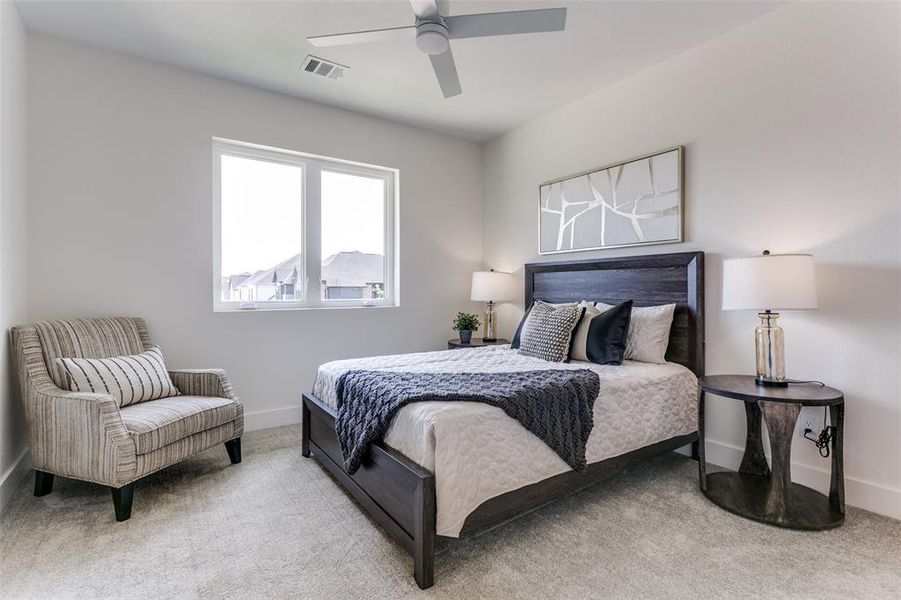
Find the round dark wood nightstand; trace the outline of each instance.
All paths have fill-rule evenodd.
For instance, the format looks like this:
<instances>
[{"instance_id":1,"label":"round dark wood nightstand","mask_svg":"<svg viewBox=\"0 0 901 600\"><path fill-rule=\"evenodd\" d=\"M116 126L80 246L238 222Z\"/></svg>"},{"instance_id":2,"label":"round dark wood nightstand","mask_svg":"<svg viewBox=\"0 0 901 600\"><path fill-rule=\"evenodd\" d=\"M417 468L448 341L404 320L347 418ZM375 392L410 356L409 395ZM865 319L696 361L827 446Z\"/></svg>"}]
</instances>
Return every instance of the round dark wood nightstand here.
<instances>
[{"instance_id":1,"label":"round dark wood nightstand","mask_svg":"<svg viewBox=\"0 0 901 600\"><path fill-rule=\"evenodd\" d=\"M481 338L472 337L470 343L464 343L457 339L448 340L448 349L471 348L498 345L509 344L511 341L500 338L494 341L488 342Z\"/></svg>"},{"instance_id":2,"label":"round dark wood nightstand","mask_svg":"<svg viewBox=\"0 0 901 600\"><path fill-rule=\"evenodd\" d=\"M844 401L842 392L831 387L805 383L793 383L786 387L757 386L754 376L718 375L699 379L698 402L699 455L699 488L712 502L729 511L744 517L787 528L816 530L836 527L844 521L843 446L843 425ZM790 469L791 443L801 406L828 406L834 433L831 444L832 463L830 492L828 497L800 484L792 483ZM707 393L744 402L747 420L747 434L744 455L738 471L706 473L704 442L704 406ZM772 471L767 463L762 444L761 420L765 421L770 440Z\"/></svg>"}]
</instances>

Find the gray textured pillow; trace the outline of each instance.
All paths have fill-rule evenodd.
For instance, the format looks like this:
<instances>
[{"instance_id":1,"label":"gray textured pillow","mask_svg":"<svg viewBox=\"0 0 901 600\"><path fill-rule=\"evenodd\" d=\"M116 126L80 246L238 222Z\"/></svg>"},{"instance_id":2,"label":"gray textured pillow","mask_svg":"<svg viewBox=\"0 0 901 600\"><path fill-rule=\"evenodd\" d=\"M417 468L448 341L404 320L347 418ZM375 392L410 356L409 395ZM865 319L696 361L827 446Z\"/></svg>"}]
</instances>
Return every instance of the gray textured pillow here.
<instances>
[{"instance_id":1,"label":"gray textured pillow","mask_svg":"<svg viewBox=\"0 0 901 600\"><path fill-rule=\"evenodd\" d=\"M519 351L523 355L539 358L553 362L564 362L568 359L573 333L586 307L573 304L556 307L541 301L536 301L523 328Z\"/></svg>"}]
</instances>

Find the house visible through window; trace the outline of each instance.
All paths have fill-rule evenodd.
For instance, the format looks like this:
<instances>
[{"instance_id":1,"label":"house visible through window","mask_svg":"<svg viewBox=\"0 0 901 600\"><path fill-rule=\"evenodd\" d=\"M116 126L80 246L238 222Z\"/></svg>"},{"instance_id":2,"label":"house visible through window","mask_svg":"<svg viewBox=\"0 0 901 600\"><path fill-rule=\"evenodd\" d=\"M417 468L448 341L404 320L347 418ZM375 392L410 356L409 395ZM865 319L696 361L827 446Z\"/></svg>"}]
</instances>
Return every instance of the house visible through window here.
<instances>
[{"instance_id":1,"label":"house visible through window","mask_svg":"<svg viewBox=\"0 0 901 600\"><path fill-rule=\"evenodd\" d=\"M385 305L396 305L394 250L396 244L394 223L397 170L214 139L214 309L219 310Z\"/></svg>"},{"instance_id":2,"label":"house visible through window","mask_svg":"<svg viewBox=\"0 0 901 600\"><path fill-rule=\"evenodd\" d=\"M321 254L323 258L321 276L321 296L323 300L383 300L385 238L384 233L384 180L362 174L325 170L321 174Z\"/></svg>"}]
</instances>

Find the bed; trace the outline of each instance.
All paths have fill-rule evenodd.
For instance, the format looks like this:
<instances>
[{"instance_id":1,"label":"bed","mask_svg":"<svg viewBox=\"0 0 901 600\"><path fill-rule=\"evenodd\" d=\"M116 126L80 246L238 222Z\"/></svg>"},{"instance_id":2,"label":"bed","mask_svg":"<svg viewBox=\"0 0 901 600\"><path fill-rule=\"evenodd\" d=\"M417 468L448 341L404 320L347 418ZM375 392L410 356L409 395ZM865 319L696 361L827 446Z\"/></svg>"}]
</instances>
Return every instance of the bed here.
<instances>
[{"instance_id":1,"label":"bed","mask_svg":"<svg viewBox=\"0 0 901 600\"><path fill-rule=\"evenodd\" d=\"M695 252L608 259L527 264L524 268L526 305L537 299L558 303L589 300L615 304L632 298L636 306L676 303L665 364L659 365L626 361L620 367L587 363L547 363L502 346L335 361L321 366L312 393L303 396L303 456L314 456L414 558L414 576L420 588L430 587L434 580L434 553L436 537L456 538L529 511L549 501L612 476L649 457L691 444L697 441L696 378L704 374L703 253ZM586 447L587 469L575 472L536 437L497 407L473 402L417 402L400 409L383 439L372 446L364 463L352 476L347 473L335 429L336 404L335 383L348 370L368 369L416 372L502 372L547 369L591 369L601 379L600 393L594 407L595 425Z\"/></svg>"}]
</instances>

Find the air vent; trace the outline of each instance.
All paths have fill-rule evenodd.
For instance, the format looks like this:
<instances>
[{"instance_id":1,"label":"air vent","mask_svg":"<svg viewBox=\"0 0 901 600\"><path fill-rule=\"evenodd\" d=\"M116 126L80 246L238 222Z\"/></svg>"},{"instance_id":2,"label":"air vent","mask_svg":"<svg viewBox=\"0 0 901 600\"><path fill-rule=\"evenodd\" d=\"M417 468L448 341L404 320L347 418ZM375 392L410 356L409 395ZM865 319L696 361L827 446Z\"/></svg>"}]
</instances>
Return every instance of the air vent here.
<instances>
[{"instance_id":1,"label":"air vent","mask_svg":"<svg viewBox=\"0 0 901 600\"><path fill-rule=\"evenodd\" d=\"M301 66L301 70L308 73L335 80L340 79L349 68L345 66L314 56L308 55Z\"/></svg>"}]
</instances>

